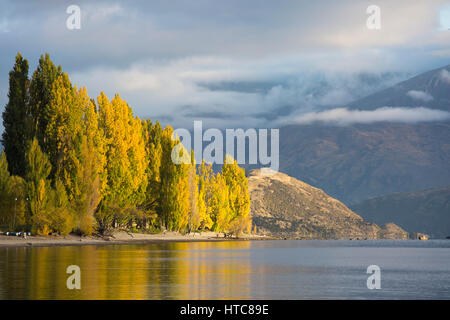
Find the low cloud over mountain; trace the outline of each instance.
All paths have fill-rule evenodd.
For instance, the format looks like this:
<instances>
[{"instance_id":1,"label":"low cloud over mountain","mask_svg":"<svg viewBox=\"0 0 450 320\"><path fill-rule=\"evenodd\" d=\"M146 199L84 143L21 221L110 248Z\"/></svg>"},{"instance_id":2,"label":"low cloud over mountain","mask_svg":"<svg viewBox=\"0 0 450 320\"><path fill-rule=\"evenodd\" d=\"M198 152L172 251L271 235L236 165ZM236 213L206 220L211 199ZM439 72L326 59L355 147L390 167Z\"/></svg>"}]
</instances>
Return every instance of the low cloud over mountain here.
<instances>
[{"instance_id":1,"label":"low cloud over mountain","mask_svg":"<svg viewBox=\"0 0 450 320\"><path fill-rule=\"evenodd\" d=\"M450 111L450 64L448 66L423 73L405 81L399 83L393 86L370 95L362 99L357 100L347 105L348 109L361 110L374 110L385 106L398 107L403 107L407 106L412 108L417 107L422 107L432 109Z\"/></svg>"},{"instance_id":2,"label":"low cloud over mountain","mask_svg":"<svg viewBox=\"0 0 450 320\"><path fill-rule=\"evenodd\" d=\"M423 91L417 90L411 90L407 92L407 95L416 100L417 100L425 102L429 102L433 100L433 97L429 94Z\"/></svg>"},{"instance_id":3,"label":"low cloud over mountain","mask_svg":"<svg viewBox=\"0 0 450 320\"><path fill-rule=\"evenodd\" d=\"M292 121L292 123L301 124L309 124L317 122L322 123L328 123L341 125L345 125L355 123L395 122L411 123L437 121L442 121L450 119L450 112L425 108L421 107L417 108L400 108L384 107L374 110L364 111L358 110L350 110L343 108L339 108L320 112L308 113L298 117Z\"/></svg>"}]
</instances>

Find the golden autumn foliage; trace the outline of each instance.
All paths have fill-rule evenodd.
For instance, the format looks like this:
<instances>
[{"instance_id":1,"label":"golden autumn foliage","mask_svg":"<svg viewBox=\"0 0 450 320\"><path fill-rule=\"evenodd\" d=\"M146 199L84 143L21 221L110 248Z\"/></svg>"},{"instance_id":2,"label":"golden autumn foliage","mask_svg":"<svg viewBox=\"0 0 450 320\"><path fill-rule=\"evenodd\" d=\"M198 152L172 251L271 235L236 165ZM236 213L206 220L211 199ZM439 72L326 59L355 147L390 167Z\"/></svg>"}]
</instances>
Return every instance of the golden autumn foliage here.
<instances>
[{"instance_id":1,"label":"golden autumn foliage","mask_svg":"<svg viewBox=\"0 0 450 320\"><path fill-rule=\"evenodd\" d=\"M107 184L106 188L105 199L120 206L125 205L129 203L135 205L142 201L144 197L147 184L146 169L147 161L147 157L141 121L133 116L131 109L128 105L118 94L110 101L103 92L98 97L100 128L103 130L105 139L106 155Z\"/></svg>"},{"instance_id":2,"label":"golden autumn foliage","mask_svg":"<svg viewBox=\"0 0 450 320\"><path fill-rule=\"evenodd\" d=\"M30 128L19 143L25 146L24 168L14 167L14 172L23 172L22 177L10 175L8 169L8 154L2 154L0 161L0 199L3 206L0 218L0 226L19 227L43 235L54 233L65 235L72 232L89 235L94 232L107 233L116 228L139 229L151 232L166 229L185 233L201 230L212 230L231 235L238 235L251 230L250 203L245 173L234 160L223 165L221 173L215 173L211 166L204 162L196 164L193 152L189 153L175 136L173 128L137 118L128 103L117 94L110 100L102 91L95 101L88 96L86 88L79 89L71 84L69 76L51 62L50 57L42 57L32 79L28 80L27 61L20 57L16 59L15 71L10 74L17 86L10 89L16 99L8 104L8 115L26 114L25 124ZM14 133L14 123L9 121L6 134L13 141L20 135ZM18 159L20 152L9 150L12 159ZM180 163L173 161L174 153L185 160ZM19 92L25 83L27 92L23 95ZM11 215L11 208L14 203L15 215ZM24 112L13 108L27 108Z\"/></svg>"}]
</instances>

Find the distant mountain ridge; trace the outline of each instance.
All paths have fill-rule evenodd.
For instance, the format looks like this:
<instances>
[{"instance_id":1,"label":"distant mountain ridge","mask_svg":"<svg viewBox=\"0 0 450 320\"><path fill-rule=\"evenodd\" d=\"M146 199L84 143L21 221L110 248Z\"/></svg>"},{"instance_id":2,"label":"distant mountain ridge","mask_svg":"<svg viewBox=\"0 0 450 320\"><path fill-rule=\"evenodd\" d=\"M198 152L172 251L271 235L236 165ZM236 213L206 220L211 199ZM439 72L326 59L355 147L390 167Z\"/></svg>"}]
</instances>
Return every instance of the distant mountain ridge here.
<instances>
[{"instance_id":1,"label":"distant mountain ridge","mask_svg":"<svg viewBox=\"0 0 450 320\"><path fill-rule=\"evenodd\" d=\"M418 75L412 78L397 84L391 87L350 103L346 107L350 109L369 110L373 110L382 107L424 107L432 109L437 109L450 111L450 65L444 67L429 71Z\"/></svg>"},{"instance_id":2,"label":"distant mountain ridge","mask_svg":"<svg viewBox=\"0 0 450 320\"><path fill-rule=\"evenodd\" d=\"M392 123L357 124L349 126L328 126L312 125L284 127L280 129L280 171L319 188L348 205L360 202L366 199L398 192L405 192L449 185L450 177L450 122L442 123L420 123L416 124Z\"/></svg>"},{"instance_id":3,"label":"distant mountain ridge","mask_svg":"<svg viewBox=\"0 0 450 320\"><path fill-rule=\"evenodd\" d=\"M385 223L391 221L406 229L411 232L423 232L428 234L434 238L444 238L450 236L450 186L406 193L397 193L381 197L373 198L351 206L352 209L366 219L379 224Z\"/></svg>"},{"instance_id":4,"label":"distant mountain ridge","mask_svg":"<svg viewBox=\"0 0 450 320\"><path fill-rule=\"evenodd\" d=\"M408 238L408 233L392 223L383 228L365 220L351 210L338 200L331 197L321 190L294 178L282 173L264 174L259 170L252 170L249 174L248 182L251 201L251 212L253 224L256 228L257 233L277 237L301 239L368 239L389 238L404 239Z\"/></svg>"},{"instance_id":5,"label":"distant mountain ridge","mask_svg":"<svg viewBox=\"0 0 450 320\"><path fill-rule=\"evenodd\" d=\"M423 122L415 123L381 122L354 124L343 126L330 124L290 125L280 129L280 171L306 182L321 189L349 205L374 197L400 192L406 192L444 186L448 185L450 180L450 122L445 120L439 122ZM448 66L426 72L388 88L348 104L348 109L373 110L383 107L403 107L407 108L422 107L450 111L450 64Z\"/></svg>"}]
</instances>

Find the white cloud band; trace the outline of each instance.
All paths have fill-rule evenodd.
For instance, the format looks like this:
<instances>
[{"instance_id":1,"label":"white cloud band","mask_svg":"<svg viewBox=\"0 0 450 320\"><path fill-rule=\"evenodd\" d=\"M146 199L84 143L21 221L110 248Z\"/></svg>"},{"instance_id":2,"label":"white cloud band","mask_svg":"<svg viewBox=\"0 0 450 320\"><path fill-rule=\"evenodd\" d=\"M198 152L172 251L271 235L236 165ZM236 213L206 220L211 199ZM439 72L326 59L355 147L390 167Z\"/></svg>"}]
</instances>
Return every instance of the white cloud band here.
<instances>
[{"instance_id":1,"label":"white cloud band","mask_svg":"<svg viewBox=\"0 0 450 320\"><path fill-rule=\"evenodd\" d=\"M297 124L308 124L316 122L330 123L343 125L355 123L393 122L400 122L411 123L437 121L444 121L450 119L450 112L439 110L435 110L421 107L417 108L393 107L384 107L374 110L367 111L357 110L349 110L344 108L340 108L319 112L313 112L298 116L293 122Z\"/></svg>"}]
</instances>

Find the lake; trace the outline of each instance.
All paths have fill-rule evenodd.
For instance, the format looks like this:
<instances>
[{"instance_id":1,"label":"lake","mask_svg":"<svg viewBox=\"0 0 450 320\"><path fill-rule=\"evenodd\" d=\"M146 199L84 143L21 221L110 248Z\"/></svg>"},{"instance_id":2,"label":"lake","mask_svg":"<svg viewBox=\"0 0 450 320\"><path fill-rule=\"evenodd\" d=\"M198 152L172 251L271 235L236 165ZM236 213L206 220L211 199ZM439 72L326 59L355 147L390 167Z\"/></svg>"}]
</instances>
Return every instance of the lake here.
<instances>
[{"instance_id":1,"label":"lake","mask_svg":"<svg viewBox=\"0 0 450 320\"><path fill-rule=\"evenodd\" d=\"M0 248L0 299L450 299L450 240L412 241L369 240L365 241L313 241L287 240L281 241L171 242L146 244L49 247L20 247ZM70 275L65 272L68 265L78 265L81 271L81 290L68 290L66 280ZM381 289L368 290L367 285L367 269L368 265L377 265L380 269Z\"/></svg>"}]
</instances>

